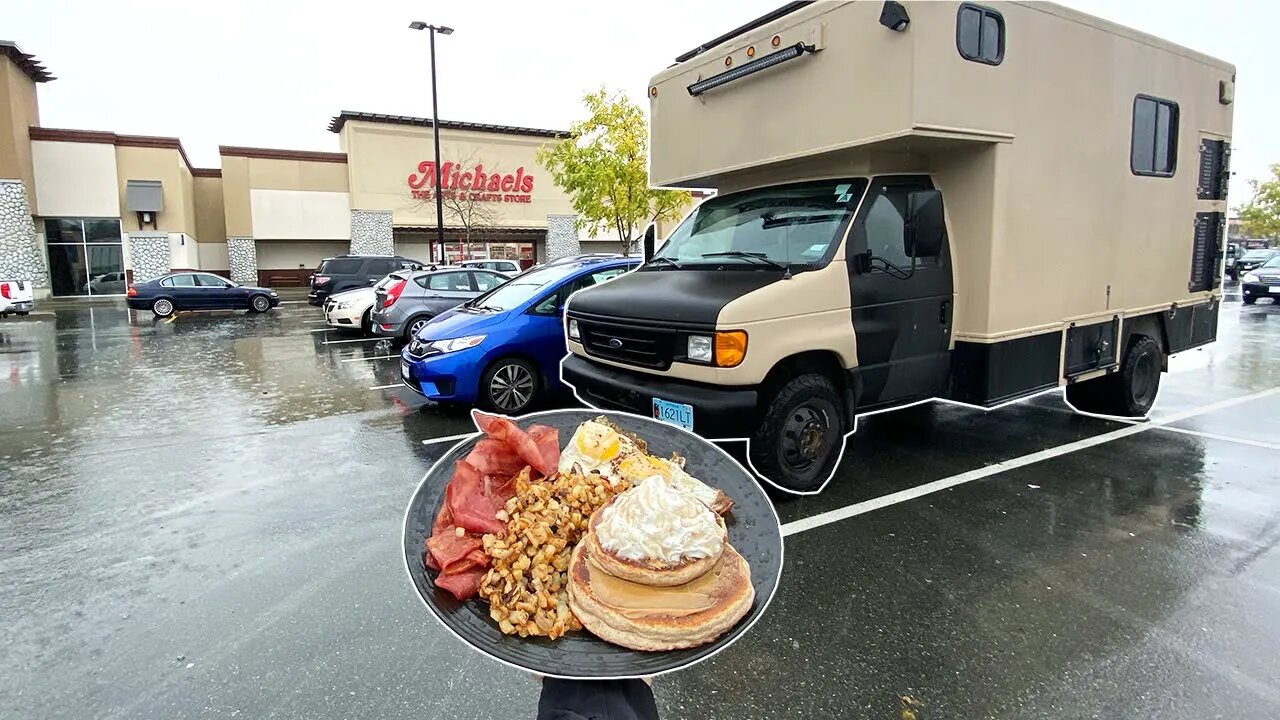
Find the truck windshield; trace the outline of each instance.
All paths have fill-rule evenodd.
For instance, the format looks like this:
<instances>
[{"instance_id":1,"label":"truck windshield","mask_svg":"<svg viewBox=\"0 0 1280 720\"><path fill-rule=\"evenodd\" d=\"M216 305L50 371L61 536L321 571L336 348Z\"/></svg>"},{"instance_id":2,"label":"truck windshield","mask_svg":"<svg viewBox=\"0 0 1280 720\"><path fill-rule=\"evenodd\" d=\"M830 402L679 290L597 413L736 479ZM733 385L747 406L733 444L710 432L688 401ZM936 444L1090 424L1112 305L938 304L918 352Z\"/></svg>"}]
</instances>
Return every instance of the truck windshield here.
<instances>
[{"instance_id":1,"label":"truck windshield","mask_svg":"<svg viewBox=\"0 0 1280 720\"><path fill-rule=\"evenodd\" d=\"M842 236L866 186L866 180L859 178L807 182L756 189L712 198L698 207L673 233L654 257L666 259L653 269L674 269L712 265L740 265L745 269L773 270L811 267L825 263L832 247Z\"/></svg>"}]
</instances>

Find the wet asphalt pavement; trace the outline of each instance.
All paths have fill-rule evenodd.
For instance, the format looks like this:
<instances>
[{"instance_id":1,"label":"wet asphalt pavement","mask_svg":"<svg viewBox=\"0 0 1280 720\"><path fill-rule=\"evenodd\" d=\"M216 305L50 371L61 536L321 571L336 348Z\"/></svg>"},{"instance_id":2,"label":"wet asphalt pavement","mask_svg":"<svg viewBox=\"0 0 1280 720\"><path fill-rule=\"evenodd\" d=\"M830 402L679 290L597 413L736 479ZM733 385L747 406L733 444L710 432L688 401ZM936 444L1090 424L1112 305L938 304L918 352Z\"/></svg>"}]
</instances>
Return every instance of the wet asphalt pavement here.
<instances>
[{"instance_id":1,"label":"wet asphalt pavement","mask_svg":"<svg viewBox=\"0 0 1280 720\"><path fill-rule=\"evenodd\" d=\"M397 383L397 365L387 344L321 330L318 309L292 303L264 316L229 313L187 314L165 323L109 303L58 307L54 318L0 321L0 712L3 718L530 718L538 699L535 681L466 649L428 615L405 577L399 545L404 505L431 462L449 446L421 441L470 430L467 415L430 407ZM1265 718L1280 712L1280 305L1242 306L1236 296L1223 305L1218 344L1174 358L1151 423L1131 424L1077 416L1053 393L990 412L937 403L862 419L836 478L821 496L777 501L787 538L783 582L765 618L734 646L695 668L655 681L663 718L834 717L917 718Z\"/></svg>"}]
</instances>

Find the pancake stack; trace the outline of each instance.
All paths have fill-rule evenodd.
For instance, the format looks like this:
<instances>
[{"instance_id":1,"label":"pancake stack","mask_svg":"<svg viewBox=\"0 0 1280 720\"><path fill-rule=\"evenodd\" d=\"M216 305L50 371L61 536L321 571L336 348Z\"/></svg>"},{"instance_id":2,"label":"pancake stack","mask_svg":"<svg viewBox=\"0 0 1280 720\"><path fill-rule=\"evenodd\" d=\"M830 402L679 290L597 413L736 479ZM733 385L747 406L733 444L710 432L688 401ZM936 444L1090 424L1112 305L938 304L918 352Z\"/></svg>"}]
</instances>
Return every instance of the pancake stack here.
<instances>
[{"instance_id":1,"label":"pancake stack","mask_svg":"<svg viewBox=\"0 0 1280 720\"><path fill-rule=\"evenodd\" d=\"M748 562L728 543L723 520L695 497L681 493L656 476L617 496L591 516L588 532L572 552L568 576L568 606L586 629L605 640L637 651L663 651L693 647L714 641L735 625L750 609L755 598Z\"/></svg>"}]
</instances>

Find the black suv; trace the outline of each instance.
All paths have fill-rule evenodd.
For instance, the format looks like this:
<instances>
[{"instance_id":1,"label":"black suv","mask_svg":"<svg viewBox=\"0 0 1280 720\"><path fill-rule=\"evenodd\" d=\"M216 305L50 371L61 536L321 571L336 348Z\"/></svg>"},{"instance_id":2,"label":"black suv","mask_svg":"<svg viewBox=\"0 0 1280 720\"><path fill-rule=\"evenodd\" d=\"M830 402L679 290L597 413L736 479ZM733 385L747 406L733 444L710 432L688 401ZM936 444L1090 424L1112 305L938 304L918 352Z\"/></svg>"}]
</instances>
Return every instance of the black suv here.
<instances>
[{"instance_id":1,"label":"black suv","mask_svg":"<svg viewBox=\"0 0 1280 720\"><path fill-rule=\"evenodd\" d=\"M392 272L402 269L422 269L424 264L416 260L399 256L343 255L335 257L325 258L310 277L310 287L308 298L310 305L321 305L329 295L358 288L371 286Z\"/></svg>"}]
</instances>

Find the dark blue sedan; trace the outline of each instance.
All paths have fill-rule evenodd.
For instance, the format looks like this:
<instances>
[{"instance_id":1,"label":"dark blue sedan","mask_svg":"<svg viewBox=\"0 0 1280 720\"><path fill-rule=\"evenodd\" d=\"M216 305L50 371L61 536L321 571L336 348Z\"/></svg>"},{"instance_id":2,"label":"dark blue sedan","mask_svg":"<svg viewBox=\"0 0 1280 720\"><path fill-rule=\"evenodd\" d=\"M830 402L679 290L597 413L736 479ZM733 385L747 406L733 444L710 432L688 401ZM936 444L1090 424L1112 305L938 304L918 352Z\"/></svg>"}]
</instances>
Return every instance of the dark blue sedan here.
<instances>
[{"instance_id":1,"label":"dark blue sedan","mask_svg":"<svg viewBox=\"0 0 1280 720\"><path fill-rule=\"evenodd\" d=\"M241 285L211 273L195 272L176 272L148 281L131 284L127 291L127 305L134 310L151 310L157 317L167 317L178 311L192 310L243 309L261 313L279 305L280 301L277 292L266 288Z\"/></svg>"},{"instance_id":2,"label":"dark blue sedan","mask_svg":"<svg viewBox=\"0 0 1280 720\"><path fill-rule=\"evenodd\" d=\"M569 259L527 272L457 307L434 316L401 352L401 376L404 383L417 393L440 403L478 405L509 414L521 414L534 405L545 392L561 387L558 363L567 354L562 320L565 303L572 292L608 281L639 266L640 258L587 257Z\"/></svg>"}]
</instances>

